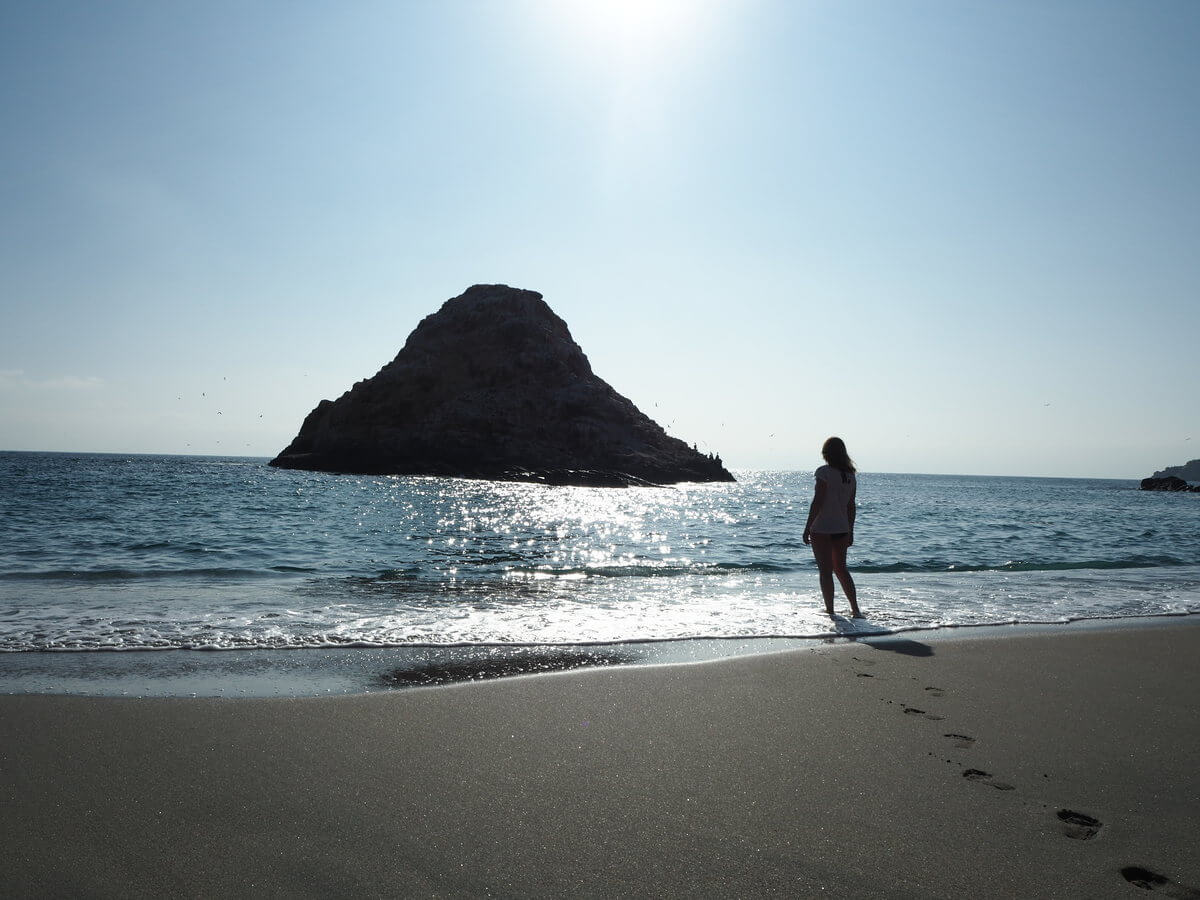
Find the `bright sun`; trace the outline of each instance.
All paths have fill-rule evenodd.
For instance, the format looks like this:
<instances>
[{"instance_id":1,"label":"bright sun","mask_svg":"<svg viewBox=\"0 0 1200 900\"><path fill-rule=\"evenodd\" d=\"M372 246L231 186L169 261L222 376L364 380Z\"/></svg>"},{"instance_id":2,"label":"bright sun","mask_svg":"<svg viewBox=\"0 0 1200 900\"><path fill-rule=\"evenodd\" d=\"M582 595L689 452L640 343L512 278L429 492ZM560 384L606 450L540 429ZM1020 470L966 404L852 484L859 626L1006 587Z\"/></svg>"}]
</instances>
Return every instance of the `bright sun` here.
<instances>
[{"instance_id":1,"label":"bright sun","mask_svg":"<svg viewBox=\"0 0 1200 900\"><path fill-rule=\"evenodd\" d=\"M550 0L546 8L585 44L590 45L600 54L618 57L625 65L651 61L655 57L671 56L694 42L704 20L707 4L694 0Z\"/></svg>"},{"instance_id":2,"label":"bright sun","mask_svg":"<svg viewBox=\"0 0 1200 900\"><path fill-rule=\"evenodd\" d=\"M550 41L546 48L562 63L563 80L589 89L588 100L580 102L581 93L572 98L585 120L595 126L595 182L601 195L619 197L645 174L677 166L677 157L672 153L675 100L683 94L722 36L726 9L715 0L533 0L538 12L536 26L551 26L541 35Z\"/></svg>"}]
</instances>

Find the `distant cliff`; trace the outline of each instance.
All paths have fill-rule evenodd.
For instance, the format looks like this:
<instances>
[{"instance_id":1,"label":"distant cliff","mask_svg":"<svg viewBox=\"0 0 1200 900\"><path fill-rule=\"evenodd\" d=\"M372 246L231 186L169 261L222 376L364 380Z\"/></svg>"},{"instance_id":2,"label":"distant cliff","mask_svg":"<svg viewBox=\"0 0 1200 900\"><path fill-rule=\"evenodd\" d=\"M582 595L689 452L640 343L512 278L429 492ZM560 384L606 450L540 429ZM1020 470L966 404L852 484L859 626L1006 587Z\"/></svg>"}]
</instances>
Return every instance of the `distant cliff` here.
<instances>
[{"instance_id":1,"label":"distant cliff","mask_svg":"<svg viewBox=\"0 0 1200 900\"><path fill-rule=\"evenodd\" d=\"M1160 471L1155 472L1152 477L1157 478L1164 478L1172 476L1182 479L1189 482L1200 482L1200 459L1194 459L1180 466L1170 466Z\"/></svg>"},{"instance_id":2,"label":"distant cliff","mask_svg":"<svg viewBox=\"0 0 1200 900\"><path fill-rule=\"evenodd\" d=\"M498 285L475 285L418 324L397 356L372 378L357 383L336 401L322 400L306 417L296 438L270 464L279 467L344 473L434 475L608 486L735 480L716 455L705 455L666 432L596 375L565 324L535 292Z\"/></svg>"}]
</instances>

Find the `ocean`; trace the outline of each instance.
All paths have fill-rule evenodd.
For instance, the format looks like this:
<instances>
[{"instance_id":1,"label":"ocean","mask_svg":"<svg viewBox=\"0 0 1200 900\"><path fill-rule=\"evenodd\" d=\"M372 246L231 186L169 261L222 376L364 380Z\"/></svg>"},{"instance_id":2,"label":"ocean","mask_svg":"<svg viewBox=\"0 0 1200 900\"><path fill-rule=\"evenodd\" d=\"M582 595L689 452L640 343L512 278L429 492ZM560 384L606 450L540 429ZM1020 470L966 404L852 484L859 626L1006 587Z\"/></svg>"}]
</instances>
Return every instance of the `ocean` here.
<instances>
[{"instance_id":1,"label":"ocean","mask_svg":"<svg viewBox=\"0 0 1200 900\"><path fill-rule=\"evenodd\" d=\"M653 644L743 648L779 642L1013 623L1048 623L1200 613L1200 495L1141 492L1134 481L860 473L857 536L849 558L867 621L831 620L823 612L812 554L800 539L812 491L812 472L737 471L738 483L623 489L557 487L454 479L333 475L273 469L261 458L244 458L0 452L0 652L0 691L62 681L59 689L87 691L91 670L110 680L113 670L195 668L200 653L148 656L145 650L231 651L245 668L288 667L299 649L369 648L380 659L396 657L479 659L481 648L605 648L619 662L621 649Z\"/></svg>"}]
</instances>

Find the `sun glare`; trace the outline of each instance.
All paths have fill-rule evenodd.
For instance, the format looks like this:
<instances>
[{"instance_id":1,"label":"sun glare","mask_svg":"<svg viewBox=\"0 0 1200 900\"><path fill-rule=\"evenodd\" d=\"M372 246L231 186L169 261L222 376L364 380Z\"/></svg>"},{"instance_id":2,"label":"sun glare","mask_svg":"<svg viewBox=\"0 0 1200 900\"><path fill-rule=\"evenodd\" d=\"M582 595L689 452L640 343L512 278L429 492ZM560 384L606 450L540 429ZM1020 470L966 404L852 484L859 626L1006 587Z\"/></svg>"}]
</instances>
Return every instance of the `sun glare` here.
<instances>
[{"instance_id":1,"label":"sun glare","mask_svg":"<svg viewBox=\"0 0 1200 900\"><path fill-rule=\"evenodd\" d=\"M584 45L589 45L602 56L626 65L659 62L665 57L672 57L686 49L695 42L707 16L707 4L685 0L552 0L547 5L548 10Z\"/></svg>"},{"instance_id":2,"label":"sun glare","mask_svg":"<svg viewBox=\"0 0 1200 900\"><path fill-rule=\"evenodd\" d=\"M714 52L725 23L724 8L712 0L534 0L538 13L533 27L546 42L541 48L559 58L564 79L590 91L590 104L580 106L595 129L593 173L598 196L609 199L622 197L640 179L673 166L677 160L672 151L678 99L685 95L704 63Z\"/></svg>"}]
</instances>

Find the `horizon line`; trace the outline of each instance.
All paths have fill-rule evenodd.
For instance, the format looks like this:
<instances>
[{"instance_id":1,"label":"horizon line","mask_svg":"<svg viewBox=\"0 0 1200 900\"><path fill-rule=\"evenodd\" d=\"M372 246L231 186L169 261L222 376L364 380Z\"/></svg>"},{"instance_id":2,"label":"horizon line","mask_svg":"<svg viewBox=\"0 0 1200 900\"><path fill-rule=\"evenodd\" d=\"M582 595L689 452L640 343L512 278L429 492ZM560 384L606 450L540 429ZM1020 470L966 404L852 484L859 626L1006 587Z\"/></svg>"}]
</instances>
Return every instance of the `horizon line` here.
<instances>
[{"instance_id":1,"label":"horizon line","mask_svg":"<svg viewBox=\"0 0 1200 900\"><path fill-rule=\"evenodd\" d=\"M160 452L133 451L54 450L0 449L0 454L29 454L93 456L129 456L264 460L275 458L271 455L245 454ZM1078 480L1139 481L1148 476L1003 474L966 472L902 472L866 470L858 469L859 473L873 475L893 475L992 478L1021 478ZM774 473L789 474L814 472L812 468L734 467L729 468L731 472Z\"/></svg>"}]
</instances>

